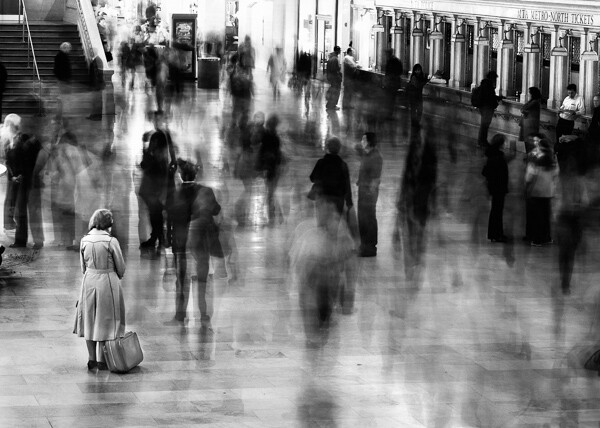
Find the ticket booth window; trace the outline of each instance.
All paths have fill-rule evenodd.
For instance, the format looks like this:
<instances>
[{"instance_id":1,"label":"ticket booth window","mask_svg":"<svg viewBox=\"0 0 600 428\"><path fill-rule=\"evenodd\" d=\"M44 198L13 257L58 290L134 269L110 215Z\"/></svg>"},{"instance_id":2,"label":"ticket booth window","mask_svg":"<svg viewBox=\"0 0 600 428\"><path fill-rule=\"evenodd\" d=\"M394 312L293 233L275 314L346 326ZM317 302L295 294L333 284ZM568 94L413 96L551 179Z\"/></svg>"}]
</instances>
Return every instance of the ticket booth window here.
<instances>
[{"instance_id":1,"label":"ticket booth window","mask_svg":"<svg viewBox=\"0 0 600 428\"><path fill-rule=\"evenodd\" d=\"M569 83L576 83L579 78L579 74L580 58L581 54L580 47L581 41L580 37L573 37L569 36L568 39L568 52L569 68L568 66L569 74Z\"/></svg>"},{"instance_id":2,"label":"ticket booth window","mask_svg":"<svg viewBox=\"0 0 600 428\"><path fill-rule=\"evenodd\" d=\"M443 26L444 42L444 62L443 78L449 81L450 77L451 58L452 38L452 24L449 22L445 22Z\"/></svg>"},{"instance_id":3,"label":"ticket booth window","mask_svg":"<svg viewBox=\"0 0 600 428\"><path fill-rule=\"evenodd\" d=\"M473 68L474 39L475 33L474 29L474 25L466 25L466 40L465 47L466 51L465 60L466 61L465 65L464 86L469 88L472 82Z\"/></svg>"},{"instance_id":4,"label":"ticket booth window","mask_svg":"<svg viewBox=\"0 0 600 428\"><path fill-rule=\"evenodd\" d=\"M513 35L515 43L514 56L515 65L513 69L513 87L515 92L515 96L519 97L522 89L523 60L525 40L523 31L515 30Z\"/></svg>"},{"instance_id":5,"label":"ticket booth window","mask_svg":"<svg viewBox=\"0 0 600 428\"><path fill-rule=\"evenodd\" d=\"M547 99L549 93L550 81L550 63L552 46L551 45L551 35L544 33L540 35L541 62L540 63L540 90L542 94L542 100Z\"/></svg>"},{"instance_id":6,"label":"ticket booth window","mask_svg":"<svg viewBox=\"0 0 600 428\"><path fill-rule=\"evenodd\" d=\"M498 28L494 27L489 27L489 56L488 71L497 70L497 64L498 52L501 47L501 40L499 36Z\"/></svg>"}]
</instances>

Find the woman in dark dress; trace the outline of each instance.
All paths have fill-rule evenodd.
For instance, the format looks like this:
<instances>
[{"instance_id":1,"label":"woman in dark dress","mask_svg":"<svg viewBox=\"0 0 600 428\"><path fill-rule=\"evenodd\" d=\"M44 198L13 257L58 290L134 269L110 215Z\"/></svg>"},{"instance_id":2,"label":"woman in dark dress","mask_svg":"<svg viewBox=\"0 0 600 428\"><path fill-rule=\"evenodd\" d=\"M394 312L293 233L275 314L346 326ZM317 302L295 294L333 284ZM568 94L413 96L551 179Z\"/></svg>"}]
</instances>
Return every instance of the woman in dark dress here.
<instances>
[{"instance_id":1,"label":"woman in dark dress","mask_svg":"<svg viewBox=\"0 0 600 428\"><path fill-rule=\"evenodd\" d=\"M275 193L281 173L281 167L283 163L283 156L281 150L281 142L277 132L277 127L279 123L279 117L273 113L267 119L260 147L258 151L257 162L257 170L264 173L266 189L266 197L268 208L268 221L271 226L275 223L275 217L281 214L279 207L275 199Z\"/></svg>"},{"instance_id":2,"label":"woman in dark dress","mask_svg":"<svg viewBox=\"0 0 600 428\"><path fill-rule=\"evenodd\" d=\"M429 81L423 72L421 64L415 64L412 71L411 76L406 88L410 109L411 124L416 125L420 124L423 111L423 88Z\"/></svg>"},{"instance_id":3,"label":"woman in dark dress","mask_svg":"<svg viewBox=\"0 0 600 428\"><path fill-rule=\"evenodd\" d=\"M520 131L519 140L525 142L527 151L528 152L533 149L533 145L530 141L531 136L539 133L541 92L537 87L530 87L529 89L530 99L521 109L522 116L520 124Z\"/></svg>"},{"instance_id":4,"label":"woman in dark dress","mask_svg":"<svg viewBox=\"0 0 600 428\"><path fill-rule=\"evenodd\" d=\"M483 169L482 174L486 177L488 190L492 200L488 226L488 239L494 242L506 242L507 240L503 230L503 210L505 197L508 192L508 166L502 148L505 142L505 136L497 133L492 139L489 146L486 150L487 162Z\"/></svg>"}]
</instances>

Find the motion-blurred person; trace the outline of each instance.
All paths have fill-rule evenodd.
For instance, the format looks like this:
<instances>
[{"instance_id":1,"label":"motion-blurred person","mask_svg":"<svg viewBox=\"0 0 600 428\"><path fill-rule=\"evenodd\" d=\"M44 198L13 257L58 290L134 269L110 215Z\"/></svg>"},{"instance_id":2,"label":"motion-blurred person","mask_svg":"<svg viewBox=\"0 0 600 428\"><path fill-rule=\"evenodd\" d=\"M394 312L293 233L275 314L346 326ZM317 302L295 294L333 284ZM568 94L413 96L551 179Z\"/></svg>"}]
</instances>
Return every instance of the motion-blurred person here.
<instances>
[{"instance_id":1,"label":"motion-blurred person","mask_svg":"<svg viewBox=\"0 0 600 428\"><path fill-rule=\"evenodd\" d=\"M529 87L529 99L527 103L525 103L521 109L520 129L519 140L525 142L527 153L533 148L530 142L532 136L539 133L541 99L542 95L538 87Z\"/></svg>"},{"instance_id":2,"label":"motion-blurred person","mask_svg":"<svg viewBox=\"0 0 600 428\"><path fill-rule=\"evenodd\" d=\"M550 142L545 139L541 139L538 144L538 148L528 163L525 175L525 183L527 202L527 237L530 241L532 246L539 246L551 243L551 201L555 194L556 182L559 170Z\"/></svg>"},{"instance_id":3,"label":"motion-blurred person","mask_svg":"<svg viewBox=\"0 0 600 428\"><path fill-rule=\"evenodd\" d=\"M240 127L240 142L241 148L234 167L234 176L241 180L244 188L242 193L235 204L235 214L238 226L244 227L249 217L249 212L248 208L252 197L252 187L253 181L256 175L255 170L255 155L252 144L251 126L243 121Z\"/></svg>"},{"instance_id":4,"label":"motion-blurred person","mask_svg":"<svg viewBox=\"0 0 600 428\"><path fill-rule=\"evenodd\" d=\"M91 120L99 121L102 120L103 108L103 91L105 87L105 84L103 72L103 64L102 60L94 48L94 57L89 66L89 85L91 90L92 102L92 109L90 114L87 118Z\"/></svg>"},{"instance_id":5,"label":"motion-blurred person","mask_svg":"<svg viewBox=\"0 0 600 428\"><path fill-rule=\"evenodd\" d=\"M147 45L143 51L143 61L145 72L146 80L146 88L147 92L151 92L156 86L157 75L158 71L157 67L158 63L158 53L156 48L152 45Z\"/></svg>"},{"instance_id":6,"label":"motion-blurred person","mask_svg":"<svg viewBox=\"0 0 600 428\"><path fill-rule=\"evenodd\" d=\"M71 44L68 42L64 42L60 45L60 49L54 59L53 73L57 80L59 92L58 103L58 109L57 116L61 117L63 110L64 102L64 98L70 94L70 84L72 76L71 64L69 54L72 48Z\"/></svg>"},{"instance_id":7,"label":"motion-blurred person","mask_svg":"<svg viewBox=\"0 0 600 428\"><path fill-rule=\"evenodd\" d=\"M561 195L557 220L557 238L559 249L559 257L560 285L563 294L567 295L571 293L571 280L575 259L575 255L583 237L584 227L584 217L589 204L589 198L584 179L585 167L581 156L577 154L575 149L567 155L565 170L562 172L560 181Z\"/></svg>"},{"instance_id":8,"label":"motion-blurred person","mask_svg":"<svg viewBox=\"0 0 600 428\"><path fill-rule=\"evenodd\" d=\"M158 242L158 251L165 245L164 222L163 212L171 186L171 176L175 173L176 164L175 151L169 134L158 127L159 116L158 113L155 117L155 129L149 137L148 145L143 151L143 155L140 167L142 171L142 179L138 193L148 209L151 227L151 237L139 245L141 250L154 250Z\"/></svg>"},{"instance_id":9,"label":"motion-blurred person","mask_svg":"<svg viewBox=\"0 0 600 428\"><path fill-rule=\"evenodd\" d=\"M423 88L430 80L425 76L421 64L414 64L411 75L408 83L406 89L409 103L411 124L412 126L419 125L420 123L423 111Z\"/></svg>"},{"instance_id":10,"label":"motion-blurred person","mask_svg":"<svg viewBox=\"0 0 600 428\"><path fill-rule=\"evenodd\" d=\"M482 174L486 179L488 191L491 197L491 208L489 217L487 238L493 242L498 242L502 243L507 242L507 238L504 234L503 223L503 213L505 197L508 192L508 166L502 149L505 142L505 136L501 134L496 134L492 139L485 153L487 160L482 172Z\"/></svg>"},{"instance_id":11,"label":"motion-blurred person","mask_svg":"<svg viewBox=\"0 0 600 428\"><path fill-rule=\"evenodd\" d=\"M336 206L330 201L323 201L322 207L324 222L317 226L304 224L299 225L295 233L295 237L289 253L292 272L299 288L299 302L302 313L307 346L311 348L323 346L328 339L331 319L340 290L340 281L342 281L346 264L353 256L354 244L347 228L339 227L340 221L340 215Z\"/></svg>"},{"instance_id":12,"label":"motion-blurred person","mask_svg":"<svg viewBox=\"0 0 600 428\"><path fill-rule=\"evenodd\" d=\"M578 117L585 114L586 110L583 98L577 94L577 87L574 83L567 86L567 96L563 101L558 111L558 115L559 117L556 126L556 144L558 144L562 135L571 135L573 132L575 121Z\"/></svg>"},{"instance_id":13,"label":"motion-blurred person","mask_svg":"<svg viewBox=\"0 0 600 428\"><path fill-rule=\"evenodd\" d=\"M128 42L124 40L125 41L121 41L120 48L120 61L121 85L124 90L125 88L127 79L127 75L129 71L129 64L131 60L132 54L131 46Z\"/></svg>"},{"instance_id":14,"label":"motion-blurred person","mask_svg":"<svg viewBox=\"0 0 600 428\"><path fill-rule=\"evenodd\" d=\"M258 152L256 162L256 170L264 175L266 188L266 201L268 209L268 222L271 226L275 224L276 217L283 221L281 209L276 199L275 194L282 171L284 159L281 149L281 142L277 130L280 120L277 114L271 114L267 119L265 125L265 129Z\"/></svg>"},{"instance_id":15,"label":"motion-blurred person","mask_svg":"<svg viewBox=\"0 0 600 428\"><path fill-rule=\"evenodd\" d=\"M334 51L329 54L329 58L327 62L326 77L330 86L326 95L326 110L340 110L337 105L341 91L342 79L341 64L340 66L339 55L342 49L338 46L334 46Z\"/></svg>"},{"instance_id":16,"label":"motion-blurred person","mask_svg":"<svg viewBox=\"0 0 600 428\"><path fill-rule=\"evenodd\" d=\"M345 56L343 62L343 90L344 94L342 104L342 109L349 109L353 108L353 100L355 81L355 76L358 71L359 67L354 58L354 52L352 48L348 48Z\"/></svg>"},{"instance_id":17,"label":"motion-blurred person","mask_svg":"<svg viewBox=\"0 0 600 428\"><path fill-rule=\"evenodd\" d=\"M0 121L2 121L3 117L3 112L2 108L3 104L3 93L5 92L8 76L7 71L2 61L0 59Z\"/></svg>"},{"instance_id":18,"label":"motion-blurred person","mask_svg":"<svg viewBox=\"0 0 600 428\"><path fill-rule=\"evenodd\" d=\"M250 80L254 79L253 78L253 70L255 67L255 50L252 45L250 36L246 35L243 43L239 46L238 51L238 60L240 68L249 76Z\"/></svg>"},{"instance_id":19,"label":"motion-blurred person","mask_svg":"<svg viewBox=\"0 0 600 428\"><path fill-rule=\"evenodd\" d=\"M287 65L283 52L282 48L279 47L275 48L275 53L270 56L268 61L267 68L267 73L269 73L269 78L273 91L273 100L277 100L280 99L280 83L283 83L285 81Z\"/></svg>"},{"instance_id":20,"label":"motion-blurred person","mask_svg":"<svg viewBox=\"0 0 600 428\"><path fill-rule=\"evenodd\" d=\"M402 83L401 78L403 71L403 67L402 63L394 54L393 48L386 51L386 61L383 90L384 100L384 117L385 121L388 126L391 133L392 140L392 144L395 145L395 137L392 131L394 124L393 118L394 118L396 100L398 92L401 88Z\"/></svg>"},{"instance_id":21,"label":"motion-blurred person","mask_svg":"<svg viewBox=\"0 0 600 428\"><path fill-rule=\"evenodd\" d=\"M235 62L236 60L232 59L233 63L229 79L229 85L232 98L232 124L238 126L242 117L248 118L251 110L252 98L254 94L254 86L251 75L249 75L246 69Z\"/></svg>"},{"instance_id":22,"label":"motion-blurred person","mask_svg":"<svg viewBox=\"0 0 600 428\"><path fill-rule=\"evenodd\" d=\"M498 76L496 72L490 71L481 82L479 88L473 89L478 92L477 101L473 103L479 110L481 121L478 136L478 143L479 147L486 147L488 144L488 131L492 121L495 109L496 109L502 97L497 96L495 92L496 82Z\"/></svg>"},{"instance_id":23,"label":"motion-blurred person","mask_svg":"<svg viewBox=\"0 0 600 428\"><path fill-rule=\"evenodd\" d=\"M318 160L309 178L313 184L311 191L311 196L315 201L317 213L317 222L318 226L322 226L329 221L330 211L330 205L334 205L337 215L336 217L339 221L344 211L344 205L349 209L353 206L352 195L348 166L339 155L341 147L341 142L339 138L334 136L329 138L326 143L326 152L323 158Z\"/></svg>"},{"instance_id":24,"label":"motion-blurred person","mask_svg":"<svg viewBox=\"0 0 600 428\"><path fill-rule=\"evenodd\" d=\"M165 105L165 100L169 78L169 68L166 56L166 52L163 50L157 59L156 70L155 95L156 97L157 112L162 114L169 109Z\"/></svg>"},{"instance_id":25,"label":"motion-blurred person","mask_svg":"<svg viewBox=\"0 0 600 428\"><path fill-rule=\"evenodd\" d=\"M210 261L210 257L224 258L224 256L219 237L219 228L215 221L215 217L220 213L221 207L217 201L213 190L209 187L200 184L196 184L196 196L192 205L191 217L189 231L188 248L191 251L196 263L196 279L198 283L197 293L201 325L202 329L209 329L211 326L211 316L206 296L207 294L207 285Z\"/></svg>"},{"instance_id":26,"label":"motion-blurred person","mask_svg":"<svg viewBox=\"0 0 600 428\"><path fill-rule=\"evenodd\" d=\"M15 230L15 242L9 246L13 248L26 248L28 238L28 229L31 222L31 228L34 241L34 249L42 248L44 240L41 216L41 201L36 199L40 197L39 191L32 196L32 190L34 183L34 171L38 155L41 149L41 144L38 139L33 136L22 133L21 128L21 117L15 114L8 114L4 122L1 139L4 145L9 184L6 195L5 206L5 229L10 230L14 224Z\"/></svg>"},{"instance_id":27,"label":"motion-blurred person","mask_svg":"<svg viewBox=\"0 0 600 428\"><path fill-rule=\"evenodd\" d=\"M304 92L305 110L305 114L308 118L310 104L311 90L312 59L311 55L306 52L301 52L298 58L296 66L296 72L300 87L301 87Z\"/></svg>"},{"instance_id":28,"label":"motion-blurred person","mask_svg":"<svg viewBox=\"0 0 600 428\"><path fill-rule=\"evenodd\" d=\"M96 210L89 221L89 232L81 239L80 260L83 277L80 295L77 306L75 327L73 333L85 338L88 352L88 370L108 370L103 353L104 341L113 340L125 333L125 308L121 282L125 272L125 264L118 241L110 233L113 222L112 213L106 209Z\"/></svg>"},{"instance_id":29,"label":"motion-blurred person","mask_svg":"<svg viewBox=\"0 0 600 428\"><path fill-rule=\"evenodd\" d=\"M428 134L422 139L420 127L413 127L411 131L411 140L405 164L397 206L398 211L393 236L394 244L397 251L400 247L399 243L403 243L403 249L406 279L412 283L413 287L418 285L423 267L423 256L425 252L426 238L425 234L427 222L435 204L438 160L435 146Z\"/></svg>"},{"instance_id":30,"label":"motion-blurred person","mask_svg":"<svg viewBox=\"0 0 600 428\"><path fill-rule=\"evenodd\" d=\"M358 151L361 158L358 181L358 224L360 235L361 244L359 252L361 257L371 257L376 256L377 252L378 232L378 227L376 215L376 206L378 198L383 162L381 155L377 147L377 141L374 133L368 132L363 135Z\"/></svg>"},{"instance_id":31,"label":"motion-blurred person","mask_svg":"<svg viewBox=\"0 0 600 428\"><path fill-rule=\"evenodd\" d=\"M165 324L177 325L181 324L185 321L190 289L190 279L187 273L187 250L189 230L192 214L192 207L197 196L199 188L196 182L196 177L198 169L193 163L178 159L178 176L176 180L177 186L172 202L168 208L168 213L173 220L173 240L172 245L177 279L176 286L176 309L174 318Z\"/></svg>"},{"instance_id":32,"label":"motion-blurred person","mask_svg":"<svg viewBox=\"0 0 600 428\"><path fill-rule=\"evenodd\" d=\"M588 148L590 157L590 161L596 164L600 163L600 94L598 94L593 96L593 113L592 118L589 125L586 136L586 144Z\"/></svg>"}]
</instances>

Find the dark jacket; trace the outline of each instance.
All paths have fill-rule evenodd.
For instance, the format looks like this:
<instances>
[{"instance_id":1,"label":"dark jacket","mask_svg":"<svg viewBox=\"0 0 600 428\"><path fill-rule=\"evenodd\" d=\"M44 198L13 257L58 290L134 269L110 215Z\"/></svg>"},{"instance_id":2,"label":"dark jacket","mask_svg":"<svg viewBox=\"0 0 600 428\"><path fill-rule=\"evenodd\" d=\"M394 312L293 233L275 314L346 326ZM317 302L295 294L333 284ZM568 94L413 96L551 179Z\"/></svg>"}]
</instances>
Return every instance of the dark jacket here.
<instances>
[{"instance_id":1,"label":"dark jacket","mask_svg":"<svg viewBox=\"0 0 600 428\"><path fill-rule=\"evenodd\" d=\"M0 60L0 98L5 89L8 76L6 69L2 62Z\"/></svg>"},{"instance_id":2,"label":"dark jacket","mask_svg":"<svg viewBox=\"0 0 600 428\"><path fill-rule=\"evenodd\" d=\"M319 187L317 191L319 195L333 197L341 199L345 201L348 208L353 206L348 166L338 155L327 153L324 157L318 160L310 176L310 181Z\"/></svg>"},{"instance_id":3,"label":"dark jacket","mask_svg":"<svg viewBox=\"0 0 600 428\"><path fill-rule=\"evenodd\" d=\"M587 132L587 139L586 137L587 142L596 145L600 145L600 107L596 107L593 111L593 115Z\"/></svg>"},{"instance_id":4,"label":"dark jacket","mask_svg":"<svg viewBox=\"0 0 600 428\"><path fill-rule=\"evenodd\" d=\"M259 171L266 171L266 175L267 179L274 179L278 172L278 169L282 162L282 156L280 138L275 132L265 129L258 152L256 169Z\"/></svg>"},{"instance_id":5,"label":"dark jacket","mask_svg":"<svg viewBox=\"0 0 600 428\"><path fill-rule=\"evenodd\" d=\"M327 79L330 84L334 86L341 86L342 80L342 75L340 62L338 56L335 52L332 52L329 57L327 64Z\"/></svg>"},{"instance_id":6,"label":"dark jacket","mask_svg":"<svg viewBox=\"0 0 600 428\"><path fill-rule=\"evenodd\" d=\"M499 97L496 95L494 86L492 80L486 78L481 81L480 88L480 110L495 110L498 105L499 101Z\"/></svg>"},{"instance_id":7,"label":"dark jacket","mask_svg":"<svg viewBox=\"0 0 600 428\"><path fill-rule=\"evenodd\" d=\"M408 98L411 103L418 102L422 100L422 94L424 86L430 81L427 78L424 74L419 75L413 74L410 79L407 85L406 90Z\"/></svg>"},{"instance_id":8,"label":"dark jacket","mask_svg":"<svg viewBox=\"0 0 600 428\"><path fill-rule=\"evenodd\" d=\"M56 55L54 59L54 65L53 72L55 76L58 80L66 82L70 81L72 74L70 59L68 54L60 50Z\"/></svg>"},{"instance_id":9,"label":"dark jacket","mask_svg":"<svg viewBox=\"0 0 600 428\"><path fill-rule=\"evenodd\" d=\"M378 149L374 148L369 152L359 151L362 157L359 172L357 184L360 187L368 187L372 190L378 190L380 182L382 170L383 160L381 155Z\"/></svg>"},{"instance_id":10,"label":"dark jacket","mask_svg":"<svg viewBox=\"0 0 600 428\"><path fill-rule=\"evenodd\" d=\"M486 152L487 161L481 174L486 177L488 190L490 194L504 194L508 193L508 166L503 153L500 149L489 146Z\"/></svg>"},{"instance_id":11,"label":"dark jacket","mask_svg":"<svg viewBox=\"0 0 600 428\"><path fill-rule=\"evenodd\" d=\"M391 58L387 61L385 69L385 73L384 84L385 88L389 90L396 91L401 88L401 76L403 72L403 67L401 61L395 56L391 56Z\"/></svg>"}]
</instances>

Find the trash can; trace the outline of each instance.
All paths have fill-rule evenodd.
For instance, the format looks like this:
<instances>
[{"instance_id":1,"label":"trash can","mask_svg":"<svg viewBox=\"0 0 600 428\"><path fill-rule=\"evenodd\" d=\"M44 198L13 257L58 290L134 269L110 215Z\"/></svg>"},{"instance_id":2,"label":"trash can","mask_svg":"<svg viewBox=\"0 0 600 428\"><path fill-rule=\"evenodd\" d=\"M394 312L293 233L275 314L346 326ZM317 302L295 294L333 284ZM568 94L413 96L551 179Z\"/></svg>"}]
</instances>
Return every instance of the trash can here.
<instances>
[{"instance_id":1,"label":"trash can","mask_svg":"<svg viewBox=\"0 0 600 428\"><path fill-rule=\"evenodd\" d=\"M219 89L220 67L220 59L217 57L205 57L201 58L198 58L198 75L197 84L198 88L207 89Z\"/></svg>"}]
</instances>

